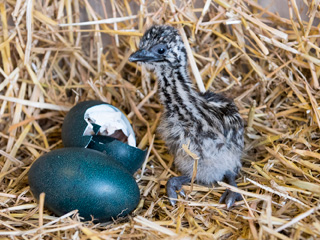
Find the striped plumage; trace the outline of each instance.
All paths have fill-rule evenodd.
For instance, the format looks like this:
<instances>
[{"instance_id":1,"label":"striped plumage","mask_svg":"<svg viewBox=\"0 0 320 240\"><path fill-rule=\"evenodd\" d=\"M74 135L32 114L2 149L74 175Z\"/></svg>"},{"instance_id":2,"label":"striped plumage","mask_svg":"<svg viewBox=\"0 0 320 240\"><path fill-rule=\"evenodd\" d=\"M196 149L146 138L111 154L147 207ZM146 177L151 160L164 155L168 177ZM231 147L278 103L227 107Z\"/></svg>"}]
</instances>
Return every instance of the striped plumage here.
<instances>
[{"instance_id":1,"label":"striped plumage","mask_svg":"<svg viewBox=\"0 0 320 240\"><path fill-rule=\"evenodd\" d=\"M174 158L175 165L183 176L172 178L167 182L167 193L170 198L177 198L176 191L180 191L182 184L190 182L193 172L193 165L195 161L182 148L182 144L189 144L190 151L199 156L196 179L199 183L210 184L224 180L236 187L235 178L241 167L241 156L243 148L243 122L236 106L233 101L213 92L199 93L192 86L187 68L187 56L185 47L181 38L176 29L169 26L152 26L142 37L138 51L131 55L130 61L139 61L146 65L149 70L154 71L158 79L160 100L165 107L161 123L158 129ZM241 199L240 195L227 190L219 200L226 203L228 208L237 200ZM176 201L171 199L173 205Z\"/></svg>"}]
</instances>

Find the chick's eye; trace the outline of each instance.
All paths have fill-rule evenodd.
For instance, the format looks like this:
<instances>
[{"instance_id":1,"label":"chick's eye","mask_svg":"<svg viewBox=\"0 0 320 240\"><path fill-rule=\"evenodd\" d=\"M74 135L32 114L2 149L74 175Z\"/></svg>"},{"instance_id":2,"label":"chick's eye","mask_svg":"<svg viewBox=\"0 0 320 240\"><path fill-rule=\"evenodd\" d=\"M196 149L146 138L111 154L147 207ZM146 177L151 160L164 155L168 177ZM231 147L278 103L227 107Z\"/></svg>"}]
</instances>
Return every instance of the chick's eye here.
<instances>
[{"instance_id":1,"label":"chick's eye","mask_svg":"<svg viewBox=\"0 0 320 240\"><path fill-rule=\"evenodd\" d=\"M164 48L160 48L157 50L158 54L161 54L165 53L165 49Z\"/></svg>"},{"instance_id":2,"label":"chick's eye","mask_svg":"<svg viewBox=\"0 0 320 240\"><path fill-rule=\"evenodd\" d=\"M159 45L154 45L156 46L152 47L152 51L157 54L162 55L167 51L167 46L164 44L157 44Z\"/></svg>"}]
</instances>

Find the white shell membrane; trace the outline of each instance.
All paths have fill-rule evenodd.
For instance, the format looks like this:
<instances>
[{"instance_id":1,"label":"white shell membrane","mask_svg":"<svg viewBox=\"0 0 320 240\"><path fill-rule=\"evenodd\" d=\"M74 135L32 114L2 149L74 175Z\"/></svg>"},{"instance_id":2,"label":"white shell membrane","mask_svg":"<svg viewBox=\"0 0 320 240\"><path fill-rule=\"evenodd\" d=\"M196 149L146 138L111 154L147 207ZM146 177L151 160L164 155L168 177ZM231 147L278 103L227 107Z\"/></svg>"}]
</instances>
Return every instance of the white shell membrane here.
<instances>
[{"instance_id":1,"label":"white shell membrane","mask_svg":"<svg viewBox=\"0 0 320 240\"><path fill-rule=\"evenodd\" d=\"M88 124L83 134L84 136L88 136L94 135L93 127L92 123L96 124L100 126L99 134L109 136L116 132L114 131L120 130L127 136L128 140L128 145L133 146L131 147L136 147L136 141L134 132L131 125L126 117L120 110L113 106L105 104L102 104L91 107L87 109L84 115L84 119Z\"/></svg>"}]
</instances>

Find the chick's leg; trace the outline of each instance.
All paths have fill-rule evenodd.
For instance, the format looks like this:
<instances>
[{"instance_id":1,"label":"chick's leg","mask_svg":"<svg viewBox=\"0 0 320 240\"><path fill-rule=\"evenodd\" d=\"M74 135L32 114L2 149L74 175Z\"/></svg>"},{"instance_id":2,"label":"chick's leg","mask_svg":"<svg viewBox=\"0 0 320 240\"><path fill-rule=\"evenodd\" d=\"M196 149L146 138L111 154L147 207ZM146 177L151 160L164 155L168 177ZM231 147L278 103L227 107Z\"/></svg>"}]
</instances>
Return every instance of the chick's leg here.
<instances>
[{"instance_id":1,"label":"chick's leg","mask_svg":"<svg viewBox=\"0 0 320 240\"><path fill-rule=\"evenodd\" d=\"M178 198L177 193L178 193L184 197L185 197L185 194L182 188L182 185L185 184L190 183L191 179L189 177L185 176L180 176L176 177L173 177L169 179L166 185L166 188L167 194L170 200L171 205L174 206L176 202L177 196Z\"/></svg>"},{"instance_id":2,"label":"chick's leg","mask_svg":"<svg viewBox=\"0 0 320 240\"><path fill-rule=\"evenodd\" d=\"M222 195L219 201L219 203L224 203L228 206L226 207L229 208L236 202L234 201L238 201L242 200L242 196L238 193L232 192L231 190L227 189ZM233 186L237 187L237 185L235 181L236 175L236 174L230 171L228 171L225 175L225 179L227 183Z\"/></svg>"}]
</instances>

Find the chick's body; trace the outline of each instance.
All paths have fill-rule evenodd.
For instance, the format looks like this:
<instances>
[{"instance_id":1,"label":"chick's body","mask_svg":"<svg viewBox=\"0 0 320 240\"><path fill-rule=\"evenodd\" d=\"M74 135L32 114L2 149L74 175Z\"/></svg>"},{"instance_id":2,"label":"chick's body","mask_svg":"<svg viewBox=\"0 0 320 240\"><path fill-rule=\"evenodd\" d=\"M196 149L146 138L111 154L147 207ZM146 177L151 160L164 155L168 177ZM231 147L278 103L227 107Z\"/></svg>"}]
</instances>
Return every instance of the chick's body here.
<instances>
[{"instance_id":1,"label":"chick's body","mask_svg":"<svg viewBox=\"0 0 320 240\"><path fill-rule=\"evenodd\" d=\"M147 68L155 73L158 79L160 100L164 106L164 112L161 123L158 129L166 143L170 151L174 156L174 162L178 169L182 173L182 177L171 178L168 182L167 186L167 190L169 197L174 198L177 196L175 192L181 189L181 185L189 182L193 174L195 161L182 147L183 144L188 145L189 150L199 157L197 168L196 181L206 184L211 184L225 179L231 184L236 186L235 182L235 178L241 166L241 155L243 148L243 123L237 108L233 101L213 92L199 93L192 87L187 67L187 56L185 47L177 30L169 26L152 26L144 35L141 40L139 50L129 57L131 61L139 61L146 65ZM228 207L232 205L240 196L228 190L226 193L222 195L221 200L227 203Z\"/></svg>"},{"instance_id":2,"label":"chick's body","mask_svg":"<svg viewBox=\"0 0 320 240\"><path fill-rule=\"evenodd\" d=\"M209 92L203 95L193 92L194 96L190 98L186 98L182 105L186 107L173 107L171 111L166 107L161 123L158 129L170 151L174 156L174 162L179 171L191 179L194 169L195 160L182 148L183 144L188 145L188 149L199 158L197 168L196 181L206 184L211 184L224 179L226 173L230 172L237 175L241 165L241 157L243 146L243 126L241 118L235 105L229 100L220 95Z\"/></svg>"}]
</instances>

